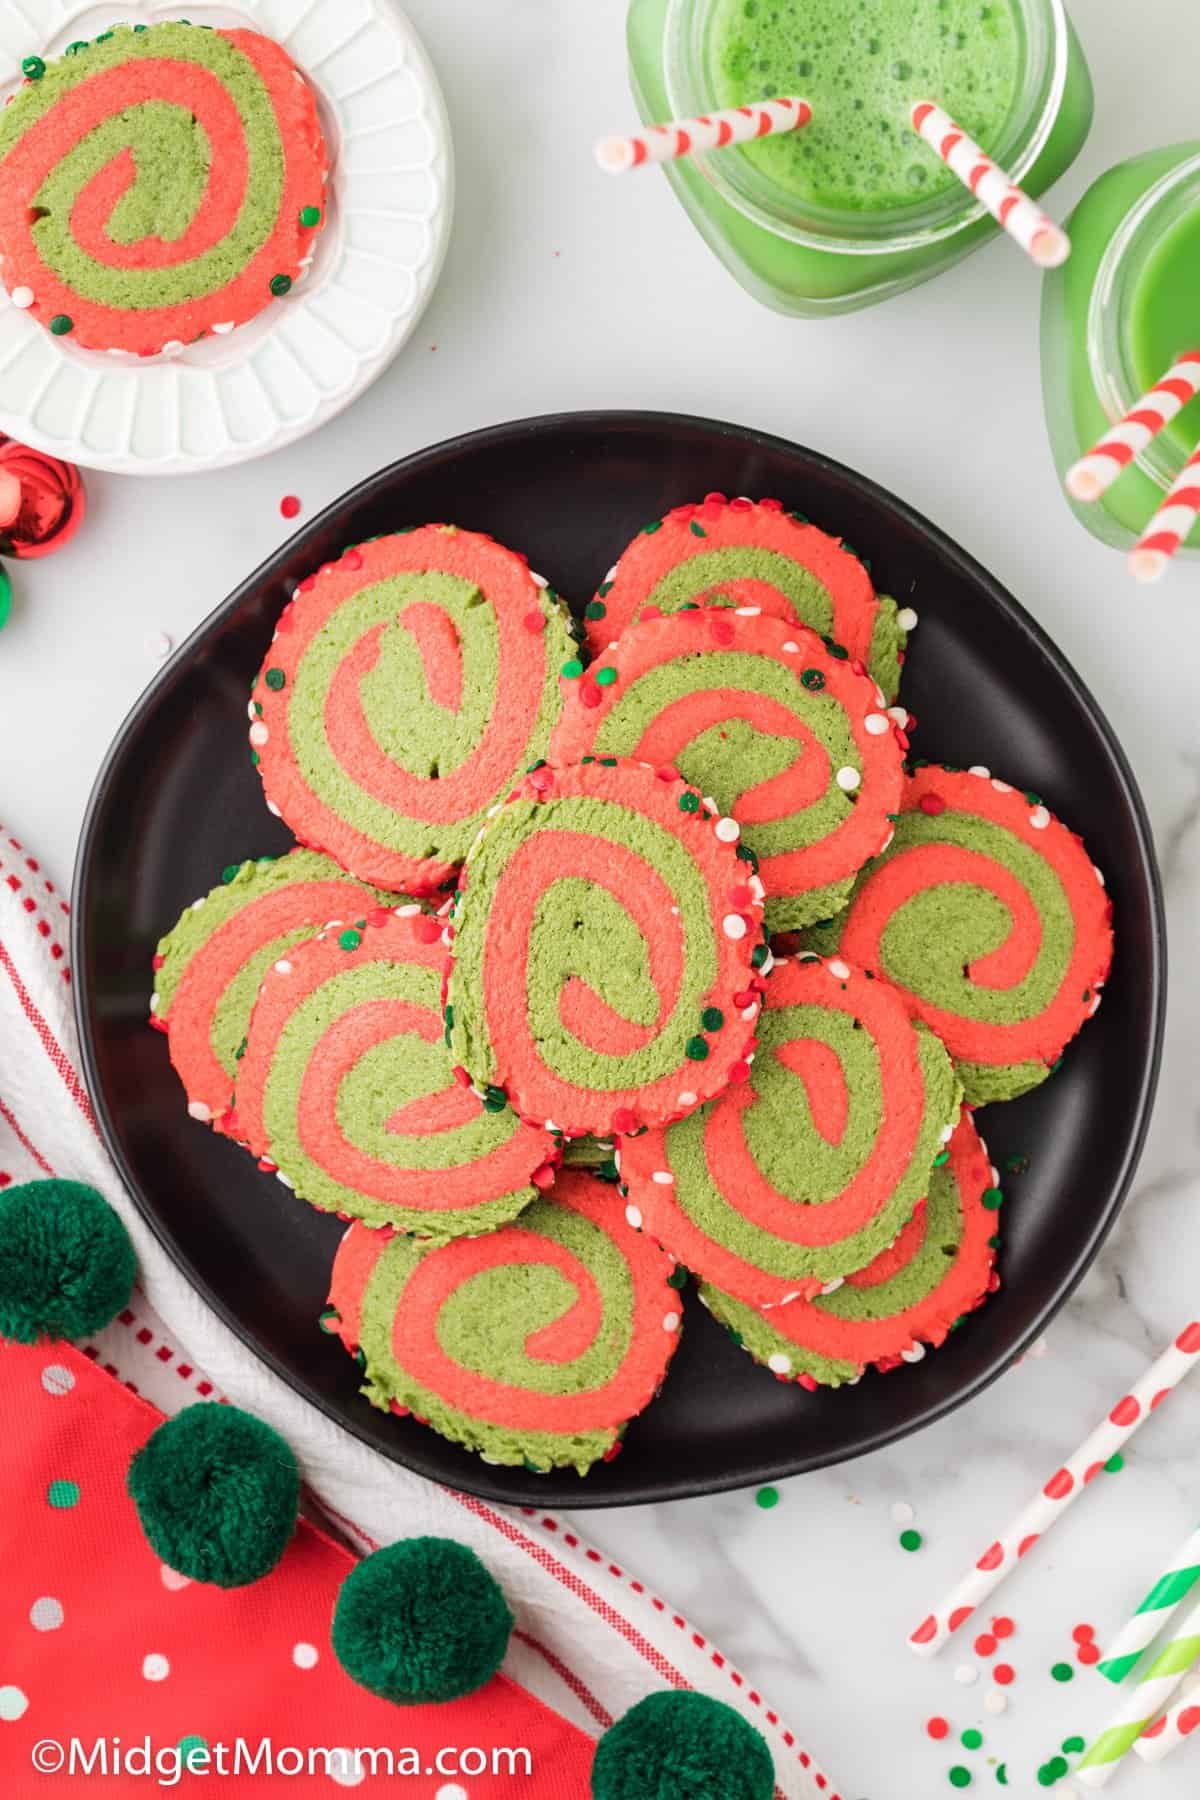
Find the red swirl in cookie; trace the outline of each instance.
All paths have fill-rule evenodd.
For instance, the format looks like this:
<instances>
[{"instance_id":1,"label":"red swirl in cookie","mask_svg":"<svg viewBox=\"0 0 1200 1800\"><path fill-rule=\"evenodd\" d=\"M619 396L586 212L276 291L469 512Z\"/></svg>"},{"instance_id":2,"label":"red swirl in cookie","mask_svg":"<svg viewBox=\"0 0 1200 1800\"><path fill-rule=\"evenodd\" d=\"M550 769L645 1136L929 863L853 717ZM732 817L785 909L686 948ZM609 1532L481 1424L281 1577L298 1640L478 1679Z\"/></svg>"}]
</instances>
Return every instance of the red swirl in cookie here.
<instances>
[{"instance_id":1,"label":"red swirl in cookie","mask_svg":"<svg viewBox=\"0 0 1200 1800\"><path fill-rule=\"evenodd\" d=\"M30 76L0 117L0 240L6 285L15 302L53 332L86 346L149 355L232 329L284 294L303 270L324 215L327 153L312 93L283 47L257 32L168 22L145 28L116 27L90 43L79 42L57 61L26 60Z\"/></svg>"},{"instance_id":2,"label":"red swirl in cookie","mask_svg":"<svg viewBox=\"0 0 1200 1800\"><path fill-rule=\"evenodd\" d=\"M543 755L560 708L558 672L575 652L565 612L555 595L531 574L524 558L480 534L432 525L357 545L304 583L283 615L254 691L249 735L268 798L302 840L324 849L361 878L422 894L444 885L466 855L490 808L507 794L523 770Z\"/></svg>"},{"instance_id":3,"label":"red swirl in cookie","mask_svg":"<svg viewBox=\"0 0 1200 1800\"><path fill-rule=\"evenodd\" d=\"M619 1152L632 1223L640 1224L691 1270L751 1306L766 1307L818 1292L824 1285L865 1266L895 1239L926 1192L930 1168L958 1115L961 1092L946 1054L932 1033L909 1017L900 995L839 959L781 961L768 984L752 1077L692 1117L628 1141Z\"/></svg>"},{"instance_id":4,"label":"red swirl in cookie","mask_svg":"<svg viewBox=\"0 0 1200 1800\"><path fill-rule=\"evenodd\" d=\"M638 763L607 758L559 769L536 768L491 821L466 863L454 909L451 981L451 1053L480 1086L500 1085L522 1115L569 1134L623 1132L683 1115L748 1070L759 1001L755 973L764 963L762 885L719 836L715 812L671 771L656 772Z\"/></svg>"},{"instance_id":5,"label":"red swirl in cookie","mask_svg":"<svg viewBox=\"0 0 1200 1800\"><path fill-rule=\"evenodd\" d=\"M382 909L342 922L278 961L266 975L251 1020L247 1046L238 1068L235 1115L238 1132L256 1154L271 1161L300 1196L323 1210L437 1238L490 1229L513 1218L550 1179L557 1152L550 1136L520 1122L499 1097L483 1099L455 1078L443 1040L440 992L445 958L441 923L413 907L397 915Z\"/></svg>"},{"instance_id":6,"label":"red swirl in cookie","mask_svg":"<svg viewBox=\"0 0 1200 1800\"><path fill-rule=\"evenodd\" d=\"M580 1171L564 1171L549 1194L500 1231L438 1247L353 1226L335 1259L330 1296L336 1329L348 1349L366 1360L365 1392L378 1406L413 1413L441 1434L501 1463L586 1468L614 1451L626 1423L648 1404L661 1384L678 1340L681 1319L671 1260L626 1225L616 1191Z\"/></svg>"}]
</instances>

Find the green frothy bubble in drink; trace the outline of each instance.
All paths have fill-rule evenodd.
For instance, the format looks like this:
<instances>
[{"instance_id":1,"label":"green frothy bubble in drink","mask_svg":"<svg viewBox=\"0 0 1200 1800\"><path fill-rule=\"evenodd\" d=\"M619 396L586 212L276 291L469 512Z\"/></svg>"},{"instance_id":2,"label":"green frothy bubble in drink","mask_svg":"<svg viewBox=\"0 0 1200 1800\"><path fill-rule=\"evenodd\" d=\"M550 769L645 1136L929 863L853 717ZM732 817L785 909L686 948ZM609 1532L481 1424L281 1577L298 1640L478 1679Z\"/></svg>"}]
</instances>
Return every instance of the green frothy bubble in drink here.
<instances>
[{"instance_id":1,"label":"green frothy bubble in drink","mask_svg":"<svg viewBox=\"0 0 1200 1800\"><path fill-rule=\"evenodd\" d=\"M1021 38L1012 0L718 0L709 45L718 105L742 107L776 95L799 94L811 102L814 119L804 130L754 142L743 151L765 177L803 203L841 211L882 212L929 199L957 180L912 130L909 113L915 100L934 99L987 152L998 144L1016 99L1021 71Z\"/></svg>"}]
</instances>

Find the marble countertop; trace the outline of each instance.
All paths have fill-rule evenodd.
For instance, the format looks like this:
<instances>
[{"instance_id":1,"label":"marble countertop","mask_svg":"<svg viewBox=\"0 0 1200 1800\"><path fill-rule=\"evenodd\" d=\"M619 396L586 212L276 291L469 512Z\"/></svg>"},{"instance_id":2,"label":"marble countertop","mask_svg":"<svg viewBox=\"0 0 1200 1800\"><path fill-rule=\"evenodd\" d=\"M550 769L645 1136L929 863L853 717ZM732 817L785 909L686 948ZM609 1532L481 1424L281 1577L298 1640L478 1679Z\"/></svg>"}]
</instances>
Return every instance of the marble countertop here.
<instances>
[{"instance_id":1,"label":"marble countertop","mask_svg":"<svg viewBox=\"0 0 1200 1800\"><path fill-rule=\"evenodd\" d=\"M851 1800L920 1800L946 1790L950 1762L970 1764L977 1788L995 1785L989 1757L1005 1761L1015 1791L1038 1793L1034 1772L1066 1736L1098 1726L1113 1695L1084 1670L1068 1687L1050 1680L1077 1621L1115 1628L1200 1512L1200 1387L1183 1393L1137 1439L1124 1472L1106 1478L1003 1589L1002 1609L1018 1620L1008 1714L984 1714L986 1683L956 1685L969 1642L921 1666L902 1647L906 1631L1197 1305L1192 1211L1200 1202L1200 954L1200 566L1179 567L1157 591L1132 588L1118 556L1084 535L1059 497L1044 433L1037 351L1037 276L1004 242L949 275L884 307L819 325L790 322L759 309L721 270L656 176L612 183L592 171L590 141L633 118L624 69L622 0L409 0L446 88L456 139L460 207L444 280L413 342L370 393L317 436L257 464L178 482L92 476L90 521L68 550L40 565L10 565L19 598L0 645L0 801L5 825L29 841L60 881L68 877L87 796L107 743L157 665L159 635L179 641L288 533L277 502L295 492L310 515L381 463L456 432L542 411L629 405L708 413L798 438L858 467L939 521L1026 603L1075 663L1120 733L1149 803L1166 881L1173 969L1167 1057L1154 1124L1133 1196L1111 1243L1043 1347L972 1406L899 1447L840 1469L780 1485L779 1505L762 1511L753 1493L586 1516L582 1532L668 1594L792 1719ZM1110 0L1077 0L1073 12L1097 81L1098 123L1084 154L1054 196L1060 213L1110 162L1195 133L1194 58L1180 54L1181 0L1139 0L1136 32ZM1152 1771L1133 1763L1116 1791L1135 1800L1184 1800L1200 1791L1200 1744ZM932 1713L985 1730L983 1750L953 1755L922 1735ZM890 1509L911 1504L925 1547L906 1556Z\"/></svg>"}]
</instances>

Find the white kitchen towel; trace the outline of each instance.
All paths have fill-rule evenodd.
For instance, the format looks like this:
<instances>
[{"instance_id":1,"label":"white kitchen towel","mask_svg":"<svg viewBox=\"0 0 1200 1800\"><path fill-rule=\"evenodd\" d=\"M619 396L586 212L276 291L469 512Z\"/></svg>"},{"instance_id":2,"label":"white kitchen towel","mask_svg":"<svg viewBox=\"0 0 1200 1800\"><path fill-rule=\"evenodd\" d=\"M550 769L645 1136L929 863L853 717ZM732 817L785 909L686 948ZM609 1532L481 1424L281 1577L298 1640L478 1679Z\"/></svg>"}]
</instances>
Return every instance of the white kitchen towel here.
<instances>
[{"instance_id":1,"label":"white kitchen towel","mask_svg":"<svg viewBox=\"0 0 1200 1800\"><path fill-rule=\"evenodd\" d=\"M840 1800L833 1783L758 1691L696 1628L650 1588L586 1543L566 1520L538 1510L505 1510L440 1487L390 1462L336 1426L259 1361L193 1290L141 1217L108 1155L81 1079L67 949L69 905L29 852L0 825L0 1186L55 1175L86 1181L100 1190L123 1217L137 1250L141 1278L129 1310L84 1350L168 1413L193 1400L224 1395L278 1429L296 1450L308 1488L350 1539L365 1550L420 1532L451 1536L475 1549L500 1579L518 1622L505 1670L540 1698L595 1735L641 1698L664 1687L695 1688L728 1702L762 1732L775 1757L778 1800Z\"/></svg>"}]
</instances>

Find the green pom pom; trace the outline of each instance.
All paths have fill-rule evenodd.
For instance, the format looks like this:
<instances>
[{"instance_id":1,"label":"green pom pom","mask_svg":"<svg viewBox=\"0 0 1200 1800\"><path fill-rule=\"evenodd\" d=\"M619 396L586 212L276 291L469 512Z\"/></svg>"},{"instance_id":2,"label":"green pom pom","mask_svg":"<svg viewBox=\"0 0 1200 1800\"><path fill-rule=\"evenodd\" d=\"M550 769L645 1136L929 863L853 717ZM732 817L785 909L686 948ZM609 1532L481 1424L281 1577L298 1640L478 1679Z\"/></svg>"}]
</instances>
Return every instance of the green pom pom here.
<instances>
[{"instance_id":1,"label":"green pom pom","mask_svg":"<svg viewBox=\"0 0 1200 1800\"><path fill-rule=\"evenodd\" d=\"M593 1800L732 1800L772 1800L775 1786L773 1759L762 1736L733 1709L702 1694L685 1690L652 1694L632 1708L599 1740L592 1773Z\"/></svg>"},{"instance_id":2,"label":"green pom pom","mask_svg":"<svg viewBox=\"0 0 1200 1800\"><path fill-rule=\"evenodd\" d=\"M292 1536L298 1515L300 1479L296 1459L288 1443L273 1429L242 1410L213 1402L190 1406L158 1427L131 1463L126 1483L143 1531L153 1550L170 1568L193 1579L226 1588L245 1586L267 1575L280 1560Z\"/></svg>"},{"instance_id":3,"label":"green pom pom","mask_svg":"<svg viewBox=\"0 0 1200 1800\"><path fill-rule=\"evenodd\" d=\"M72 1340L87 1337L109 1324L128 1302L136 1273L136 1258L126 1228L114 1210L94 1188L72 1181L52 1179L14 1186L0 1192L0 1337L29 1345L45 1337Z\"/></svg>"},{"instance_id":4,"label":"green pom pom","mask_svg":"<svg viewBox=\"0 0 1200 1800\"><path fill-rule=\"evenodd\" d=\"M507 1648L513 1619L498 1583L473 1551L449 1539L422 1536L386 1546L356 1565L341 1587L330 1634L335 1655L350 1678L368 1690L398 1704L445 1702L477 1691L495 1675Z\"/></svg>"}]
</instances>

